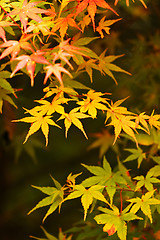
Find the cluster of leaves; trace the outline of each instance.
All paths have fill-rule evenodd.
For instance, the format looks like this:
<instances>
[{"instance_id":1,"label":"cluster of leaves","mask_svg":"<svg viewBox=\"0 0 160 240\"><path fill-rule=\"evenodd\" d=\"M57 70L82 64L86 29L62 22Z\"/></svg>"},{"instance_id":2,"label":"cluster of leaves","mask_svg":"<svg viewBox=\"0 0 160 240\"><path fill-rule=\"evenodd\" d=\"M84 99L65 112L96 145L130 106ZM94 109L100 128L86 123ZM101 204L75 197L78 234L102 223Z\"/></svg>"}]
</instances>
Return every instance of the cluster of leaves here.
<instances>
[{"instance_id":1,"label":"cluster of leaves","mask_svg":"<svg viewBox=\"0 0 160 240\"><path fill-rule=\"evenodd\" d=\"M143 220L144 217L146 222L149 220L152 224L152 216L156 213L156 208L159 213L160 211L159 204L160 204L158 187L160 183L159 176L160 178L160 165L158 164L149 170L146 176L139 176L132 178L129 172L123 164L119 160L117 169L112 170L112 168L104 156L102 167L98 166L90 166L82 164L93 176L87 178L79 184L76 184L76 179L81 173L73 175L71 173L67 178L66 183L62 186L52 177L53 180L56 187L40 187L32 186L35 188L48 195L48 196L41 200L29 213L39 208L50 205L49 209L45 215L44 220L59 207L60 211L61 206L65 201L74 199L80 197L84 212L84 220L86 220L88 209L91 213L96 208L103 213L94 216L94 220L99 224L104 224L103 231L108 233L109 237L110 236L117 232L118 237L122 240L126 240L127 232L127 222L134 220ZM151 212L151 205L158 206ZM117 202L118 195L120 195L120 202ZM121 198L123 194L125 197Z\"/></svg>"},{"instance_id":2,"label":"cluster of leaves","mask_svg":"<svg viewBox=\"0 0 160 240\"><path fill-rule=\"evenodd\" d=\"M46 146L48 145L49 125L61 128L56 122L64 119L65 133L66 138L72 124L76 126L84 135L88 139L81 120L88 118L95 119L102 111L105 121L105 126L109 129L98 135L98 139L90 148L101 146L100 158L101 158L111 145L114 145L120 136L135 142L137 148L126 148L131 154L123 162L127 162L137 159L139 169L143 159L151 159L157 164L147 172L146 176L141 175L131 177L128 169L119 161L117 169L112 170L108 161L104 158L103 167L83 165L86 169L94 175L77 184L75 180L80 174L69 175L66 182L63 186L52 177L55 187L42 187L32 186L49 196L40 201L29 213L44 206L50 206L44 217L43 221L66 201L80 197L84 212L84 220L86 220L89 209L103 212L94 216L95 223L104 225L103 230L110 236L116 233L121 240L126 240L127 234L127 222L143 220L153 222L153 216L156 210L160 213L159 204L160 204L158 187L160 182L160 160L158 155L159 145L160 115L153 112L149 115L144 112L139 114L130 111L121 105L127 98L122 99L114 102L106 96L111 93L96 91L79 82L79 77L86 72L92 84L94 80L93 70L110 78L117 84L116 79L112 72L118 72L130 75L129 72L112 63L124 55L107 55L106 50L99 54L90 49L90 44L94 41L99 41L109 34L111 25L121 20L117 12L104 0L84 0L78 1L67 0L48 2L40 1L15 0L11 1L0 1L1 12L0 19L0 60L8 62L0 66L0 112L2 113L4 100L17 107L10 95L17 97L16 93L19 89L13 89L9 81L21 71L29 76L32 88L38 80L38 73L45 74L43 82L45 86L43 90L44 95L39 100L35 100L36 106L30 109L24 108L26 114L30 115L12 122L23 122L32 124L25 138L24 144L28 138L40 129L45 136ZM85 36L88 28L92 28L94 36ZM67 238L61 231L58 239L71 239L71 235ZM47 239L56 239L43 229ZM139 145L150 147L149 152L141 149ZM114 19L110 19L108 12L114 14ZM140 0L144 7L147 7L144 1ZM114 132L113 136L110 130L113 126ZM117 6L118 0L112 1ZM98 14L100 21L95 21ZM129 0L126 0L126 5L129 6ZM155 209L151 209L150 205L154 205ZM119 202L114 199L119 196ZM33 150L30 155L34 156Z\"/></svg>"},{"instance_id":3,"label":"cluster of leaves","mask_svg":"<svg viewBox=\"0 0 160 240\"><path fill-rule=\"evenodd\" d=\"M10 33L13 25L21 30L20 40L7 40L5 30L1 27L1 36L4 42L0 46L3 50L0 59L11 56L11 67L13 70L10 76L11 78L21 69L26 68L27 73L30 77L32 87L34 84L34 78L38 71L45 72L44 85L50 77L51 83L48 87L44 89L45 95L42 99L36 101L41 105L29 110L25 109L31 116L15 121L29 122L31 126L24 142L26 142L29 136L41 129L46 139L46 146L48 142L49 125L60 127L51 119L55 112L61 115L58 120L64 119L66 131L66 137L69 127L73 124L80 129L87 139L87 136L79 119L92 117L97 118L97 110L101 110L106 113L106 120L111 119L109 125L114 126L115 134L115 142L122 130L133 138L138 146L134 131L141 130L149 133L148 125L157 127L159 130L159 120L160 116L153 113L149 116L143 113L139 115L129 112L126 108L118 106L125 100L118 101L115 103L109 103L108 99L101 97L105 94L91 90L84 94L79 95L75 88L86 89L88 88L74 80L80 74L86 70L92 83L92 69L95 69L103 74L107 74L117 83L112 71L130 73L111 63L122 55L116 56L112 55L106 56L106 50L99 56L85 45L96 39L95 37L83 37L83 33L91 20L93 26L93 30L100 33L102 39L104 36L103 30L109 35L109 26L121 19L109 20L104 21L106 17L101 18L98 26L95 26L95 17L97 6L110 10L117 14L105 1L86 1L76 2L74 7L70 8L70 1L62 1L58 11L58 4L52 4L41 2L26 2L28 1L13 2L7 5L1 6L3 13L1 17L3 25ZM7 94L15 92L8 83L8 87L3 89L2 99L9 101L14 104ZM63 104L67 104L70 101L74 101L81 107L74 107L68 114L65 110ZM76 29L79 33L69 39L65 40L69 26ZM54 39L56 47L48 47L46 50L46 45L50 46ZM3 69L1 74L6 74ZM45 100L50 97L51 101ZM14 65L18 60L18 65ZM84 20L87 16L88 21ZM87 10L88 15L85 15Z\"/></svg>"}]
</instances>

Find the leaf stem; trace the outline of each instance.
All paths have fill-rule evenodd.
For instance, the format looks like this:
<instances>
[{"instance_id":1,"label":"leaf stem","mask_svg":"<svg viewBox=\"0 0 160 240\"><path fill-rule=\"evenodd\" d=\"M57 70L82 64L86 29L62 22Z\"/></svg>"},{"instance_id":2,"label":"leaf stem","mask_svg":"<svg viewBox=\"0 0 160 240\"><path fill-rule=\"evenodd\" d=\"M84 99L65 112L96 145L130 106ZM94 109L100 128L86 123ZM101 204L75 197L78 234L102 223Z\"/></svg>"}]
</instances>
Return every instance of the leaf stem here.
<instances>
[{"instance_id":1,"label":"leaf stem","mask_svg":"<svg viewBox=\"0 0 160 240\"><path fill-rule=\"evenodd\" d=\"M9 18L17 25L15 26L19 26L18 27L23 33L23 30L15 20L9 15ZM6 14L8 17L8 14L6 10L0 5L1 8Z\"/></svg>"}]
</instances>

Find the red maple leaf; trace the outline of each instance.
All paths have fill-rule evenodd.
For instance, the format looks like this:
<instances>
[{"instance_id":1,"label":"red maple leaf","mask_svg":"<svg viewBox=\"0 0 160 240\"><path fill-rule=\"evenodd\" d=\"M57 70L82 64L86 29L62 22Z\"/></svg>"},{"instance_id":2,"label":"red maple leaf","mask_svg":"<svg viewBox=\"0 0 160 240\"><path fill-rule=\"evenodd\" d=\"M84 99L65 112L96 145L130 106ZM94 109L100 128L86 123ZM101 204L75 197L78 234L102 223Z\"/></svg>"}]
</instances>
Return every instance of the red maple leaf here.
<instances>
[{"instance_id":1,"label":"red maple leaf","mask_svg":"<svg viewBox=\"0 0 160 240\"><path fill-rule=\"evenodd\" d=\"M34 52L34 51L31 46L27 41L28 40L34 35L32 34L27 34L29 35L23 34L25 35L22 35L19 41L13 40L6 41L6 42L0 45L0 48L6 48L1 55L0 58L1 59L9 55L10 53L12 58L11 60L12 60L17 56L20 51L21 48L26 50L30 50L30 51Z\"/></svg>"},{"instance_id":2,"label":"red maple leaf","mask_svg":"<svg viewBox=\"0 0 160 240\"><path fill-rule=\"evenodd\" d=\"M75 17L85 9L87 8L87 10L92 20L93 24L93 27L95 31L95 22L94 20L97 8L98 5L99 7L108 9L112 11L117 15L118 15L109 5L105 0L83 0L80 2L81 1L76 1L79 3L77 7L76 14L75 12Z\"/></svg>"},{"instance_id":3,"label":"red maple leaf","mask_svg":"<svg viewBox=\"0 0 160 240\"><path fill-rule=\"evenodd\" d=\"M27 72L29 73L31 80L31 86L35 85L34 84L34 75L36 64L36 63L45 64L49 64L49 63L42 55L45 53L41 51L38 51L36 52L29 56L30 55L22 55L14 59L15 60L20 60L20 61L17 65L15 69L12 73L10 77L11 77L18 71L26 66Z\"/></svg>"},{"instance_id":4,"label":"red maple leaf","mask_svg":"<svg viewBox=\"0 0 160 240\"><path fill-rule=\"evenodd\" d=\"M44 80L44 84L46 84L48 78L53 74L55 75L59 82L62 87L63 87L63 83L61 74L62 72L67 74L68 75L72 78L72 76L69 71L64 68L60 63L57 63L53 65L52 64L48 64L45 69L47 70L46 75Z\"/></svg>"},{"instance_id":5,"label":"red maple leaf","mask_svg":"<svg viewBox=\"0 0 160 240\"><path fill-rule=\"evenodd\" d=\"M14 10L9 13L8 16L13 15L19 15L20 20L24 28L24 31L26 31L26 29L28 22L28 18L35 20L36 22L40 22L42 21L41 17L36 14L41 13L48 13L48 11L40 8L36 8L33 6L35 6L41 2L42 1L35 2L31 2L27 3L27 0L24 0L23 4L21 8L17 8L13 6Z\"/></svg>"}]
</instances>

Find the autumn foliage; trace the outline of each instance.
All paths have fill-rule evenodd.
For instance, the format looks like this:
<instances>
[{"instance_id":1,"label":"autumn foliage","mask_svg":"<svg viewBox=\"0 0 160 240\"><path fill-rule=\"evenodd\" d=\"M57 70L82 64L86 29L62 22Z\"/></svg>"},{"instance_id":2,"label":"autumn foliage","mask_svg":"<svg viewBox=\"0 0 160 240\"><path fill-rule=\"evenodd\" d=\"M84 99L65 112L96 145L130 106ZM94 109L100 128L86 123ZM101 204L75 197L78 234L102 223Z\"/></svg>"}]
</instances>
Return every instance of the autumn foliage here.
<instances>
[{"instance_id":1,"label":"autumn foliage","mask_svg":"<svg viewBox=\"0 0 160 240\"><path fill-rule=\"evenodd\" d=\"M0 59L3 63L0 68L0 111L3 115L3 105L5 101L17 108L13 98L18 98L18 88L12 88L10 80L22 75L27 75L32 87L38 84L38 74L43 75L43 94L40 99L34 101L34 107L30 108L23 106L24 116L12 119L12 123L24 122L26 129L29 125L28 132L24 139L24 144L40 129L45 138L45 146L49 145L49 132L54 135L54 127L61 129L59 135L64 128L66 139L73 124L88 140L88 133L84 126L85 119L95 120L102 114L105 128L102 133L94 134L100 139L91 145L89 149L101 146L100 156L103 160L101 166L93 166L82 164L92 175L78 184L76 179L80 174L70 174L63 185L53 178L54 187L44 187L32 186L47 195L28 213L45 206L50 206L44 217L43 221L58 208L60 212L61 206L68 200L80 198L84 214L85 222L90 212L96 212L92 218L97 229L103 225L103 237L117 235L120 240L127 240L127 228L131 221L139 222L141 221L153 223L154 214L157 210L160 214L160 200L158 187L160 182L160 162L157 149L148 156L156 163L145 175L132 176L127 168L122 163L117 154L118 164L116 170L111 167L110 160L104 156L108 148L116 146L117 140L125 139L134 143L134 147L124 149L131 154L124 159L124 163L138 159L138 170L149 154L140 147L151 143L143 143L143 136L152 141L155 135L159 135L160 125L160 115L156 114L154 110L150 113L141 112L134 112L123 106L128 99L125 95L121 100L112 101L112 95L105 88L103 92L94 90L91 85L95 82L93 71L95 71L106 77L118 85L117 73L132 75L126 70L116 65L114 61L126 57L122 54L118 55L110 55L106 49L99 54L90 47L98 41L105 39L112 29L112 25L121 22L123 16L119 16L116 6L120 1L92 0L72 0L50 1L18 0L20 1L0 1L1 14L0 19ZM79 79L85 72L90 81L91 87L81 83ZM60 231L58 239L66 239L70 240L72 236L68 237ZM48 240L56 239L42 228ZM92 36L87 35L87 28L92 28ZM144 8L147 8L145 1L139 0ZM121 192L130 193L129 197L123 196ZM118 194L119 202L113 197ZM129 0L126 0L126 5L129 6ZM63 120L64 126L60 125ZM101 85L101 78L98 83Z\"/></svg>"}]
</instances>

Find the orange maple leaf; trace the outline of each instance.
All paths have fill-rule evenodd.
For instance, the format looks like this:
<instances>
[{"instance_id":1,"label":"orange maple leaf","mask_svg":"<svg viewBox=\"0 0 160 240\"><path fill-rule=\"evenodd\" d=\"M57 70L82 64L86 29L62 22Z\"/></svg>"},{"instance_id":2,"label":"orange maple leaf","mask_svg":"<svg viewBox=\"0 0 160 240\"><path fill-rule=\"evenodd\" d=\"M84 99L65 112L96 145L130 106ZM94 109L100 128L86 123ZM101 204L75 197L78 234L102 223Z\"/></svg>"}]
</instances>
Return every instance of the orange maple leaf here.
<instances>
[{"instance_id":1,"label":"orange maple leaf","mask_svg":"<svg viewBox=\"0 0 160 240\"><path fill-rule=\"evenodd\" d=\"M110 34L109 29L110 31L110 27L108 27L116 22L121 20L121 18L119 19L111 20L107 20L105 21L106 16L105 16L100 20L99 25L96 29L96 31L98 31L101 36L102 39L104 36L103 31L104 31L108 34Z\"/></svg>"},{"instance_id":2,"label":"orange maple leaf","mask_svg":"<svg viewBox=\"0 0 160 240\"><path fill-rule=\"evenodd\" d=\"M10 54L11 54L12 59L10 60L12 60L17 56L20 51L21 48L26 50L30 50L31 52L35 52L34 51L31 46L29 42L26 42L34 35L32 34L27 34L29 35L23 34L25 35L22 35L19 41L13 40L6 41L6 42L0 45L0 48L6 48L1 55L0 58L1 59L5 57Z\"/></svg>"},{"instance_id":3,"label":"orange maple leaf","mask_svg":"<svg viewBox=\"0 0 160 240\"><path fill-rule=\"evenodd\" d=\"M105 0L83 0L81 1L77 1L78 3L77 9L76 10L75 17L79 14L84 10L87 8L87 10L92 20L93 26L94 32L95 30L95 22L94 20L97 9L97 5L98 6L102 8L108 9L112 11L117 15L118 15L115 10L110 7L108 3L107 4Z\"/></svg>"},{"instance_id":4,"label":"orange maple leaf","mask_svg":"<svg viewBox=\"0 0 160 240\"><path fill-rule=\"evenodd\" d=\"M24 31L26 31L26 29L28 22L28 18L35 20L36 22L40 22L42 21L41 17L36 14L41 13L48 13L48 11L40 8L36 8L33 6L35 6L41 2L42 1L35 2L31 2L27 3L27 0L24 0L23 4L21 8L18 8L13 6L14 10L9 13L8 16L13 15L19 15L20 20L24 28Z\"/></svg>"},{"instance_id":5,"label":"orange maple leaf","mask_svg":"<svg viewBox=\"0 0 160 240\"><path fill-rule=\"evenodd\" d=\"M77 25L74 19L73 18L73 14L69 14L68 16L62 18L62 17L57 19L54 23L55 24L52 29L53 32L57 32L55 31L59 30L61 38L63 39L66 33L69 26L74 27L80 30L81 32L81 30Z\"/></svg>"}]
</instances>

